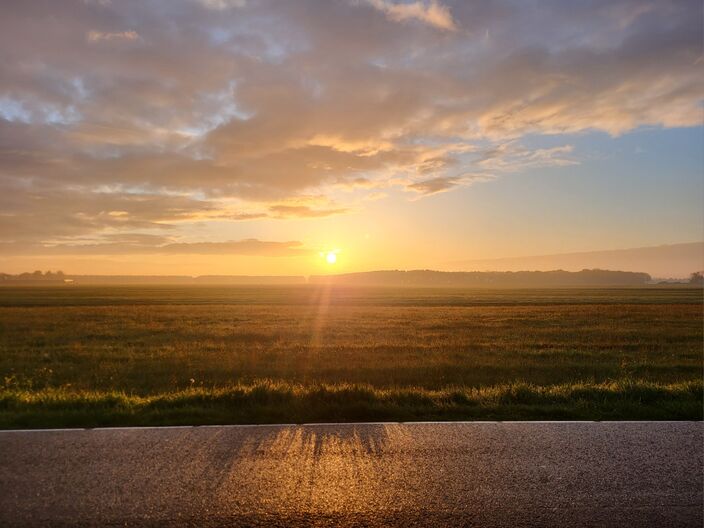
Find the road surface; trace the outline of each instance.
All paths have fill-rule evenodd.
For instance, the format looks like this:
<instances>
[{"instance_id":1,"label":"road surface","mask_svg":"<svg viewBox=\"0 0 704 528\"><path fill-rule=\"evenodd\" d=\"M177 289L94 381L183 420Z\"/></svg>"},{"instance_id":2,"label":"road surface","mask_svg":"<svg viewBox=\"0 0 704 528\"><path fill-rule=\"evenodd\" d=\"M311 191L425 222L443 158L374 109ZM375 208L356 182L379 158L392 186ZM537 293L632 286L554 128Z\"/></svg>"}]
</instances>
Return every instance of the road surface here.
<instances>
[{"instance_id":1,"label":"road surface","mask_svg":"<svg viewBox=\"0 0 704 528\"><path fill-rule=\"evenodd\" d=\"M266 527L329 526L370 527L472 526L491 527L551 526L702 527L704 424L694 422L664 423L503 423L385 424L114 429L0 433L0 526L51 526L259 526Z\"/></svg>"}]
</instances>

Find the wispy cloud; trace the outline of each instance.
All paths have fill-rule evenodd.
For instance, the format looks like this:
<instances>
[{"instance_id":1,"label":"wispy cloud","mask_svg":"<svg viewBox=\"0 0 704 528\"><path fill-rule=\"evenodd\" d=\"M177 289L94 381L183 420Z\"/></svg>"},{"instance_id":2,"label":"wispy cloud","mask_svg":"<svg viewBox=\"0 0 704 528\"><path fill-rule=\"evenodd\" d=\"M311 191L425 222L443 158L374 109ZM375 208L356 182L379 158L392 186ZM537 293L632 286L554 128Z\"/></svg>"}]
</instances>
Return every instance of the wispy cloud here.
<instances>
[{"instance_id":1,"label":"wispy cloud","mask_svg":"<svg viewBox=\"0 0 704 528\"><path fill-rule=\"evenodd\" d=\"M221 10L232 8L242 8L246 6L247 2L246 0L195 0L202 5L210 9Z\"/></svg>"},{"instance_id":2,"label":"wispy cloud","mask_svg":"<svg viewBox=\"0 0 704 528\"><path fill-rule=\"evenodd\" d=\"M311 250L305 248L301 242L297 241L278 242L249 239L238 241L212 242L193 242L158 244L161 240L136 237L127 237L123 240L102 242L96 243L21 244L13 243L0 243L0 254L23 255L74 255L79 256L94 255L155 254L182 255L231 255L281 257L303 256L312 254Z\"/></svg>"},{"instance_id":3,"label":"wispy cloud","mask_svg":"<svg viewBox=\"0 0 704 528\"><path fill-rule=\"evenodd\" d=\"M389 19L400 22L411 20L416 20L438 28L451 31L456 29L456 24L448 7L435 0L425 1L418 1L406 3L402 2L395 2L388 0L367 0L369 4L386 14Z\"/></svg>"},{"instance_id":4,"label":"wispy cloud","mask_svg":"<svg viewBox=\"0 0 704 528\"><path fill-rule=\"evenodd\" d=\"M407 185L408 189L426 196L447 191L461 184L460 178L454 177L437 177L431 179L413 183Z\"/></svg>"},{"instance_id":5,"label":"wispy cloud","mask_svg":"<svg viewBox=\"0 0 704 528\"><path fill-rule=\"evenodd\" d=\"M316 209L303 205L274 205L269 207L269 211L277 218L318 218L347 213L349 209L343 208L321 209Z\"/></svg>"},{"instance_id":6,"label":"wispy cloud","mask_svg":"<svg viewBox=\"0 0 704 528\"><path fill-rule=\"evenodd\" d=\"M108 32L104 32L92 30L86 34L87 39L92 42L105 41L133 41L139 39L139 35L134 31Z\"/></svg>"},{"instance_id":7,"label":"wispy cloud","mask_svg":"<svg viewBox=\"0 0 704 528\"><path fill-rule=\"evenodd\" d=\"M530 168L567 166L579 164L572 154L574 149L573 145L564 145L548 148L529 149L519 143L511 142L502 143L482 151L478 151L478 156L475 160L476 165L481 168L493 171L512 172Z\"/></svg>"}]
</instances>

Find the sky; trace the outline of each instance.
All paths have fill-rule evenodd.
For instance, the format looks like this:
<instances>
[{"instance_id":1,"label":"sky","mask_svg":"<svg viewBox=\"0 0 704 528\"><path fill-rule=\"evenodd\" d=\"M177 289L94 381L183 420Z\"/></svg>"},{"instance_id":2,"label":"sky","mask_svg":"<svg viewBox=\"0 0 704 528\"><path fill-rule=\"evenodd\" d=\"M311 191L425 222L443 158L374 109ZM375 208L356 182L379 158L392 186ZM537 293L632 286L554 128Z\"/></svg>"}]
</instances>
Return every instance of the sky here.
<instances>
[{"instance_id":1,"label":"sky","mask_svg":"<svg viewBox=\"0 0 704 528\"><path fill-rule=\"evenodd\" d=\"M238 274L291 275L388 269L445 268L452 262L653 246L704 240L704 68L701 1L593 1L289 0L10 0L0 10L0 271L15 273L37 269L94 274Z\"/></svg>"}]
</instances>

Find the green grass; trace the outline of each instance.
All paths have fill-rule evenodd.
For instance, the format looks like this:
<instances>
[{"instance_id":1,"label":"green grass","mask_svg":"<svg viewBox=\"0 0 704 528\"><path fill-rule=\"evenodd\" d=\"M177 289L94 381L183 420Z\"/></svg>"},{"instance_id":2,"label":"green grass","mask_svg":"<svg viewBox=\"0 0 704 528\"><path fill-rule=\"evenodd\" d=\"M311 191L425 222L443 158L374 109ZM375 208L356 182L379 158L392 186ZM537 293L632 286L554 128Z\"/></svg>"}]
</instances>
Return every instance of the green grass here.
<instances>
[{"instance_id":1,"label":"green grass","mask_svg":"<svg viewBox=\"0 0 704 528\"><path fill-rule=\"evenodd\" d=\"M481 388L453 387L433 391L418 387L379 389L366 385L299 385L262 381L255 384L209 389L198 388L146 396L131 395L121 392L78 392L60 389L29 391L6 390L0 396L0 425L17 427L60 427L71 426L92 427L113 425L144 425L332 422L337 421L361 421L468 420L475 419L506 420L559 419L602 420L662 419L673 420L701 419L703 383L694 381L666 384L621 380L602 384L583 383L543 386L518 383Z\"/></svg>"},{"instance_id":2,"label":"green grass","mask_svg":"<svg viewBox=\"0 0 704 528\"><path fill-rule=\"evenodd\" d=\"M324 421L502 419L702 419L702 289L679 288L575 290L400 290L311 287L173 287L0 288L0 428L122 425L301 422Z\"/></svg>"}]
</instances>

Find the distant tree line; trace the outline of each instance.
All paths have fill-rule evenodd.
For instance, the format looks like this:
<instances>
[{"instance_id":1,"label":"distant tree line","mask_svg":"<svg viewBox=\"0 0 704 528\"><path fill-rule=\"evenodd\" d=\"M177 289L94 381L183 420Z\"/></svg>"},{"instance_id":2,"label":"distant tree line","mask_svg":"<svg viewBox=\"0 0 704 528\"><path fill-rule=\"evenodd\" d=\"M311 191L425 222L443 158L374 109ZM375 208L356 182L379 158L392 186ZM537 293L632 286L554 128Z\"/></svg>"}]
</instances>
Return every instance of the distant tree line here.
<instances>
[{"instance_id":1,"label":"distant tree line","mask_svg":"<svg viewBox=\"0 0 704 528\"><path fill-rule=\"evenodd\" d=\"M0 273L0 280L22 280L24 281L29 280L33 281L40 280L64 280L66 276L63 271L58 271L54 272L50 271L43 272L39 270L32 272L26 272L15 275L3 273Z\"/></svg>"},{"instance_id":2,"label":"distant tree line","mask_svg":"<svg viewBox=\"0 0 704 528\"><path fill-rule=\"evenodd\" d=\"M320 276L311 276L309 282L313 284L333 284L363 286L420 287L508 287L523 288L584 287L644 286L652 283L652 278L648 273L604 270L600 269L585 269L577 272L558 270L553 271L481 272L447 272L428 270L414 270L410 271L392 270ZM684 279L679 282L695 286L704 286L704 276L702 272L691 273L689 281ZM666 282L671 285L676 282Z\"/></svg>"},{"instance_id":3,"label":"distant tree line","mask_svg":"<svg viewBox=\"0 0 704 528\"><path fill-rule=\"evenodd\" d=\"M314 284L333 284L367 286L420 287L430 286L445 287L541 287L582 286L630 286L645 285L651 282L651 276L645 273L616 271L594 269L586 270L571 272L562 270L550 271L488 272L445 272L429 270L402 271L398 270L365 272L337 275L311 276L307 282ZM270 277L250 276L204 276L200 277L178 276L87 276L71 276L72 280L87 284L156 283L251 284L302 284L306 282L304 277L294 276L274 276ZM64 281L69 277L62 271L37 271L17 274L0 273L0 282L21 281ZM704 286L704 273L695 272L690 275L688 283L694 286Z\"/></svg>"},{"instance_id":4,"label":"distant tree line","mask_svg":"<svg viewBox=\"0 0 704 528\"><path fill-rule=\"evenodd\" d=\"M566 287L581 286L585 287L612 286L640 286L648 284L652 280L650 275L646 273L603 270L598 269L585 270L572 272L562 270L550 271L486 272L446 272L427 270L399 271L381 271L328 276L312 276L309 282L369 286L418 287L512 287L521 288L544 287Z\"/></svg>"}]
</instances>

